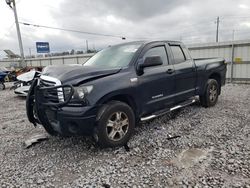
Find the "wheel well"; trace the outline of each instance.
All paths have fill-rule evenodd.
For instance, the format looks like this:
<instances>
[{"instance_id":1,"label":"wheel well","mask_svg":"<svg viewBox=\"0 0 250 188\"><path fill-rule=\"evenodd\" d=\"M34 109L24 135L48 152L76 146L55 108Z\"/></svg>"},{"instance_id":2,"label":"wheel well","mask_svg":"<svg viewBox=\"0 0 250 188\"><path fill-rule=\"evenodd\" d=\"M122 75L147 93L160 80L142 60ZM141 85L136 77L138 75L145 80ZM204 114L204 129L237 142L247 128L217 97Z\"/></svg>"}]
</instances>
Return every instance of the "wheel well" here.
<instances>
[{"instance_id":1,"label":"wheel well","mask_svg":"<svg viewBox=\"0 0 250 188\"><path fill-rule=\"evenodd\" d=\"M216 73L214 73L210 75L209 79L214 79L218 82L219 86L219 95L221 92L221 78L220 74Z\"/></svg>"},{"instance_id":2,"label":"wheel well","mask_svg":"<svg viewBox=\"0 0 250 188\"><path fill-rule=\"evenodd\" d=\"M112 97L104 101L103 104L108 103L110 101L120 101L125 103L131 107L135 114L136 116L137 114L137 108L136 104L134 100L131 96L127 95L115 95L117 96L112 96Z\"/></svg>"}]
</instances>

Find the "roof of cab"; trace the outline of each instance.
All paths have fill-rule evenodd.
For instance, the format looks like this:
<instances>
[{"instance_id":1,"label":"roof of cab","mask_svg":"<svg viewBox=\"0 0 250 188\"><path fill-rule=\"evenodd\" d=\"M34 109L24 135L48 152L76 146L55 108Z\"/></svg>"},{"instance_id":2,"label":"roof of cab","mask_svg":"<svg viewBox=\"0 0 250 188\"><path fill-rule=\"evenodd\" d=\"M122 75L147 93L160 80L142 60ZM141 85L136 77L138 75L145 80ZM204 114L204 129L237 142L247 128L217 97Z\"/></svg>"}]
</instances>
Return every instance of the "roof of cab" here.
<instances>
[{"instance_id":1,"label":"roof of cab","mask_svg":"<svg viewBox=\"0 0 250 188\"><path fill-rule=\"evenodd\" d=\"M134 41L122 43L123 44L136 44L134 43L139 44L137 43L141 44L140 43L145 45L148 44L152 43L163 42L173 44L181 44L183 43L179 41L165 40L143 40L141 41Z\"/></svg>"}]
</instances>

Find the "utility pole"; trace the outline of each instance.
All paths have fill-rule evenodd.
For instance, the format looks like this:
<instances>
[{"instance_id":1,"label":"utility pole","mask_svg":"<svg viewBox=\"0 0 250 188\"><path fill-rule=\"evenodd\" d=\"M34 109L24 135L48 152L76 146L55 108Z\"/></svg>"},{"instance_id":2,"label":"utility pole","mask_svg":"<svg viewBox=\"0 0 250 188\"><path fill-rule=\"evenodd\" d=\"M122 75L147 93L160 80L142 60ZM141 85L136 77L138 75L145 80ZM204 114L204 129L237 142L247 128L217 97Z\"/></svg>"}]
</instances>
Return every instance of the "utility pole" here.
<instances>
[{"instance_id":1,"label":"utility pole","mask_svg":"<svg viewBox=\"0 0 250 188\"><path fill-rule=\"evenodd\" d=\"M15 20L17 33L18 38L19 46L20 51L21 59L20 67L24 67L26 66L25 63L24 54L22 40L20 30L18 18L17 13L15 0L6 0L6 2L12 9L14 13Z\"/></svg>"},{"instance_id":2,"label":"utility pole","mask_svg":"<svg viewBox=\"0 0 250 188\"><path fill-rule=\"evenodd\" d=\"M88 53L88 40L86 40L86 53Z\"/></svg>"},{"instance_id":3,"label":"utility pole","mask_svg":"<svg viewBox=\"0 0 250 188\"><path fill-rule=\"evenodd\" d=\"M220 41L219 40L219 26L220 20L218 16L216 22L217 27L216 32L216 42Z\"/></svg>"},{"instance_id":4,"label":"utility pole","mask_svg":"<svg viewBox=\"0 0 250 188\"><path fill-rule=\"evenodd\" d=\"M231 59L231 72L230 81L232 84L233 80L233 71L234 65L233 67L234 61L234 42L232 42L232 47L231 54L232 52Z\"/></svg>"},{"instance_id":5,"label":"utility pole","mask_svg":"<svg viewBox=\"0 0 250 188\"><path fill-rule=\"evenodd\" d=\"M31 48L29 48L29 53L31 59L32 54L31 56Z\"/></svg>"},{"instance_id":6,"label":"utility pole","mask_svg":"<svg viewBox=\"0 0 250 188\"><path fill-rule=\"evenodd\" d=\"M234 41L235 35L235 30L233 30L232 35L232 41Z\"/></svg>"}]
</instances>

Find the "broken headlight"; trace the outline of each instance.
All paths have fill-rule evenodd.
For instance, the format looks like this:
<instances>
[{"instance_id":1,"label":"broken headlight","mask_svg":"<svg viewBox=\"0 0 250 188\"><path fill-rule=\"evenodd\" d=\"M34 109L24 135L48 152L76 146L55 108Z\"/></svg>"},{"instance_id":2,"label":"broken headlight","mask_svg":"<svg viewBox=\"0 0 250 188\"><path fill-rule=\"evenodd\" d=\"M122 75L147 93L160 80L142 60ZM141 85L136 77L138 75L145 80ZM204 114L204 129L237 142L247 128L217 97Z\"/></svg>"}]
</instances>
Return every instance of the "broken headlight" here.
<instances>
[{"instance_id":1,"label":"broken headlight","mask_svg":"<svg viewBox=\"0 0 250 188\"><path fill-rule=\"evenodd\" d=\"M87 94L88 95L93 89L93 86L91 85L89 86L84 86L74 87L74 94L72 98L76 99L80 99L81 100L85 98Z\"/></svg>"},{"instance_id":2,"label":"broken headlight","mask_svg":"<svg viewBox=\"0 0 250 188\"><path fill-rule=\"evenodd\" d=\"M93 86L91 85L89 86L82 86L74 87L74 91L73 95L71 99L71 101L77 101L81 100L81 101L85 99L86 95L87 95L93 90ZM65 87L64 90L64 96L65 100L69 97L71 90L71 88L69 87Z\"/></svg>"}]
</instances>

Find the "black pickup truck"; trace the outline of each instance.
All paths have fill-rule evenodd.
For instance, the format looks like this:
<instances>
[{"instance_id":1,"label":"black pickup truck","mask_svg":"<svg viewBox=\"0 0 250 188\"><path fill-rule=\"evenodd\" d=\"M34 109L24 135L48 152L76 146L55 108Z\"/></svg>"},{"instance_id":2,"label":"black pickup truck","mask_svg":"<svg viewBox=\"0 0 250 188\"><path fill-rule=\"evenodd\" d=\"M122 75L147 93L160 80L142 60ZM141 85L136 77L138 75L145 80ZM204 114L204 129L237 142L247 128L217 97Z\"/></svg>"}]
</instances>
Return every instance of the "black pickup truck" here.
<instances>
[{"instance_id":1,"label":"black pickup truck","mask_svg":"<svg viewBox=\"0 0 250 188\"><path fill-rule=\"evenodd\" d=\"M198 95L202 106L209 107L215 105L221 92L221 86L225 84L226 66L224 59L215 58L211 59L192 59L187 48L182 43L174 41L157 41L149 42L142 41L138 42L131 42L110 47L99 52L82 65L66 66L49 66L44 69L40 78L35 80L32 85L29 92L26 103L27 114L29 121L35 124L42 124L48 133L52 135L92 135L100 146L105 147L114 147L126 144L133 132L135 127L138 123L152 119L195 102Z\"/></svg>"}]
</instances>

